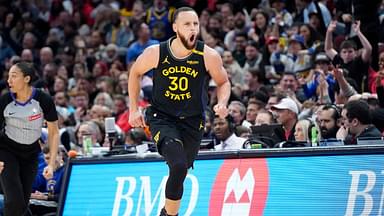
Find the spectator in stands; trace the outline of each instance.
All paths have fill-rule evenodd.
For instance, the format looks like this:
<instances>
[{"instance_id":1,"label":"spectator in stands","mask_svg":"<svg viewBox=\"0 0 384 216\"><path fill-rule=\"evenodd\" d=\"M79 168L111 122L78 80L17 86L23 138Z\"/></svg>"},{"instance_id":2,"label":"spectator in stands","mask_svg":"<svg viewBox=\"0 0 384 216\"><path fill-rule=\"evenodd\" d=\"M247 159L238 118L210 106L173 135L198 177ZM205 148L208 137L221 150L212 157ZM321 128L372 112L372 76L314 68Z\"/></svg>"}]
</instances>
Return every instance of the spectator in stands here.
<instances>
[{"instance_id":1,"label":"spectator in stands","mask_svg":"<svg viewBox=\"0 0 384 216\"><path fill-rule=\"evenodd\" d=\"M227 51L224 51L222 56L223 64L226 69L232 84L234 85L237 84L242 85L244 84L244 80L243 78L245 73L244 72L237 61L237 60L234 59L232 54L230 51L226 50Z\"/></svg>"},{"instance_id":2,"label":"spectator in stands","mask_svg":"<svg viewBox=\"0 0 384 216\"><path fill-rule=\"evenodd\" d=\"M272 112L266 110L262 110L257 114L255 122L256 127L257 126L264 125L262 124L269 125L275 123L276 123L276 121L272 113Z\"/></svg>"},{"instance_id":3,"label":"spectator in stands","mask_svg":"<svg viewBox=\"0 0 384 216\"><path fill-rule=\"evenodd\" d=\"M343 125L338 132L339 138L344 139L344 143L347 145L357 144L357 139L362 138L376 138L380 139L381 135L380 131L372 124L371 113L369 109L369 105L365 101L361 100L357 100L355 101L351 101L346 104L343 108L342 113L342 119Z\"/></svg>"},{"instance_id":4,"label":"spectator in stands","mask_svg":"<svg viewBox=\"0 0 384 216\"><path fill-rule=\"evenodd\" d=\"M40 68L42 68L43 69L46 64L52 63L54 59L54 55L52 49L49 47L44 47L40 49Z\"/></svg>"},{"instance_id":5,"label":"spectator in stands","mask_svg":"<svg viewBox=\"0 0 384 216\"><path fill-rule=\"evenodd\" d=\"M261 63L262 59L262 55L259 51L258 45L253 41L249 41L245 49L245 58L246 56L245 64L243 68L244 71L254 70L258 70L260 69L259 66Z\"/></svg>"},{"instance_id":6,"label":"spectator in stands","mask_svg":"<svg viewBox=\"0 0 384 216\"><path fill-rule=\"evenodd\" d=\"M127 51L126 56L126 64L129 69L130 66L143 51L146 48L152 45L160 43L156 40L151 39L150 30L147 24L146 23L142 23L136 27L138 28L134 30L136 32L137 36L137 40L130 45Z\"/></svg>"},{"instance_id":7,"label":"spectator in stands","mask_svg":"<svg viewBox=\"0 0 384 216\"><path fill-rule=\"evenodd\" d=\"M79 123L85 120L87 120L87 113L89 106L89 95L87 92L83 91L78 91L80 92L76 92L73 97L74 97L74 106L76 110L74 114L74 119Z\"/></svg>"},{"instance_id":8,"label":"spectator in stands","mask_svg":"<svg viewBox=\"0 0 384 216\"><path fill-rule=\"evenodd\" d=\"M302 6L304 9L303 13L304 23L309 23L309 14L313 12L315 12L322 15L320 16L322 17L321 21L323 28L327 26L328 26L331 21L331 15L329 11L325 5L321 2L316 1L312 0L296 0L296 4L302 4Z\"/></svg>"},{"instance_id":9,"label":"spectator in stands","mask_svg":"<svg viewBox=\"0 0 384 216\"><path fill-rule=\"evenodd\" d=\"M33 54L31 50L32 49L23 49L21 55L21 61L30 62L30 63L34 63L36 59Z\"/></svg>"},{"instance_id":10,"label":"spectator in stands","mask_svg":"<svg viewBox=\"0 0 384 216\"><path fill-rule=\"evenodd\" d=\"M285 72L282 77L277 87L280 92L279 93L287 94L293 98L294 97L298 99L300 101L304 101L306 98L302 90L299 86L298 80L297 79L296 74L295 74L291 72Z\"/></svg>"},{"instance_id":11,"label":"spectator in stands","mask_svg":"<svg viewBox=\"0 0 384 216\"><path fill-rule=\"evenodd\" d=\"M360 32L360 21L358 21L352 25L353 29L356 33L363 47L361 51L361 55L358 55L358 51L356 43L350 40L344 41L340 46L340 54L333 48L333 37L332 35L336 28L336 21L332 21L328 27L325 39L325 51L328 57L331 59L334 66L346 68L349 72L348 76L354 79L357 83L358 87L357 91L359 92L363 91L368 88L366 80L363 84L363 77L368 75L368 71L369 63L371 59L372 47L371 45L364 35ZM364 89L361 87L364 86Z\"/></svg>"},{"instance_id":12,"label":"spectator in stands","mask_svg":"<svg viewBox=\"0 0 384 216\"><path fill-rule=\"evenodd\" d=\"M240 101L231 101L228 107L229 114L233 119L235 126L240 126L245 118L246 112L246 108L244 104Z\"/></svg>"},{"instance_id":13,"label":"spectator in stands","mask_svg":"<svg viewBox=\"0 0 384 216\"><path fill-rule=\"evenodd\" d=\"M31 194L31 198L33 199L46 200L54 201L58 201L62 183L62 179L64 174L65 167L64 165L66 158L65 158L67 155L66 150L62 147L60 147L56 158L55 163L56 168L53 174L53 178L52 178L55 182L54 186L54 190L52 194L48 194L47 186L48 182L48 180L43 176L42 172L38 173L36 177L35 181L33 185L33 193ZM42 150L42 151L44 155L44 159L43 163L46 165L48 162L50 158L49 153L49 148L48 146L44 146Z\"/></svg>"},{"instance_id":14,"label":"spectator in stands","mask_svg":"<svg viewBox=\"0 0 384 216\"><path fill-rule=\"evenodd\" d=\"M129 110L127 104L126 97L122 95L115 95L114 97L114 101L115 109L114 113L116 120L116 125L118 125L126 134L132 127L128 122L129 114Z\"/></svg>"},{"instance_id":15,"label":"spectator in stands","mask_svg":"<svg viewBox=\"0 0 384 216\"><path fill-rule=\"evenodd\" d=\"M278 123L282 124L285 132L285 139L288 141L294 141L295 139L294 135L295 131L295 126L297 122L297 116L299 113L299 109L295 101L290 98L286 97L281 100L278 104L272 106L271 110L273 111Z\"/></svg>"},{"instance_id":16,"label":"spectator in stands","mask_svg":"<svg viewBox=\"0 0 384 216\"><path fill-rule=\"evenodd\" d=\"M246 59L245 53L245 49L247 44L247 37L246 33L242 32L235 34L235 48L232 54L234 58L239 64L242 68L244 66Z\"/></svg>"},{"instance_id":17,"label":"spectator in stands","mask_svg":"<svg viewBox=\"0 0 384 216\"><path fill-rule=\"evenodd\" d=\"M249 101L248 104L246 112L246 117L242 124L244 126L248 128L250 128L250 126L255 125L255 123L258 113L264 109L264 105L266 105L260 101Z\"/></svg>"},{"instance_id":18,"label":"spectator in stands","mask_svg":"<svg viewBox=\"0 0 384 216\"><path fill-rule=\"evenodd\" d=\"M114 44L123 50L124 48L127 49L130 43L134 39L134 35L132 31L129 27L128 22L122 22L122 18L120 17L120 13L117 11L112 11L110 17L110 21L109 25L106 26L107 31L106 32L106 37L105 39L108 44Z\"/></svg>"},{"instance_id":19,"label":"spectator in stands","mask_svg":"<svg viewBox=\"0 0 384 216\"><path fill-rule=\"evenodd\" d=\"M216 137L219 142L215 147L216 150L235 150L242 149L243 145L246 140L245 138L239 137L235 134L235 125L233 119L229 114L225 119L215 116L213 123L213 128L215 137Z\"/></svg>"},{"instance_id":20,"label":"spectator in stands","mask_svg":"<svg viewBox=\"0 0 384 216\"><path fill-rule=\"evenodd\" d=\"M83 137L86 136L90 136L91 138L93 148L94 147L100 147L104 137L103 137L100 129L98 125L98 124L93 121L86 121L81 123L76 132L76 136L77 140L76 146L72 146L71 149L73 149L79 152L83 152Z\"/></svg>"},{"instance_id":21,"label":"spectator in stands","mask_svg":"<svg viewBox=\"0 0 384 216\"><path fill-rule=\"evenodd\" d=\"M288 10L286 10L285 4L286 0L270 0L270 4L272 9L274 9L274 15L271 19L271 23L273 24L277 24L284 29L287 27L291 26L293 24L293 20L292 16Z\"/></svg>"},{"instance_id":22,"label":"spectator in stands","mask_svg":"<svg viewBox=\"0 0 384 216\"><path fill-rule=\"evenodd\" d=\"M172 29L172 25L173 13L175 12L175 8L171 7L168 6L168 1L164 0L154 0L153 6L148 9L147 11L146 22L151 32L151 38L158 41L164 41L168 39L172 36L174 35L174 33Z\"/></svg>"},{"instance_id":23,"label":"spectator in stands","mask_svg":"<svg viewBox=\"0 0 384 216\"><path fill-rule=\"evenodd\" d=\"M278 104L285 96L284 94L274 93L272 93L268 99L265 109L268 110L269 110L273 107L271 106Z\"/></svg>"},{"instance_id":24,"label":"spectator in stands","mask_svg":"<svg viewBox=\"0 0 384 216\"><path fill-rule=\"evenodd\" d=\"M269 29L268 28L269 20L269 16L267 12L262 9L256 12L252 18L254 18L254 26L248 32L248 37L257 42L260 46L264 46L265 44L265 38L268 33Z\"/></svg>"},{"instance_id":25,"label":"spectator in stands","mask_svg":"<svg viewBox=\"0 0 384 216\"><path fill-rule=\"evenodd\" d=\"M314 126L311 120L307 119L302 119L297 122L295 126L295 130L294 135L296 143L297 142L304 142L308 144L306 145L311 145L311 136L312 131L311 131Z\"/></svg>"},{"instance_id":26,"label":"spectator in stands","mask_svg":"<svg viewBox=\"0 0 384 216\"><path fill-rule=\"evenodd\" d=\"M325 140L328 139L336 138L336 134L340 127L340 118L341 116L340 109L334 105L329 104L324 106L323 107L318 114L318 120L320 129L321 139Z\"/></svg>"}]
</instances>

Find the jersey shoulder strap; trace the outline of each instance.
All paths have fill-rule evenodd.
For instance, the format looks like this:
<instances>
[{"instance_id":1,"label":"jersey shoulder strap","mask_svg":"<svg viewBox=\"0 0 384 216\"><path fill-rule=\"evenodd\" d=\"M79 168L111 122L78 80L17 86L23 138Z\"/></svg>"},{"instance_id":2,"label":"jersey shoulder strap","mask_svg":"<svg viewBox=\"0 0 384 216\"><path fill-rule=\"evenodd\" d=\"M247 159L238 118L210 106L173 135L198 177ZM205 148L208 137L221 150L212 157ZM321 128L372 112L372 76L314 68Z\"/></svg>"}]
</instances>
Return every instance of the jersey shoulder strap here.
<instances>
[{"instance_id":1,"label":"jersey shoulder strap","mask_svg":"<svg viewBox=\"0 0 384 216\"><path fill-rule=\"evenodd\" d=\"M196 47L192 50L192 52L198 55L199 55L203 56L204 54L204 43L201 41L197 41Z\"/></svg>"}]
</instances>

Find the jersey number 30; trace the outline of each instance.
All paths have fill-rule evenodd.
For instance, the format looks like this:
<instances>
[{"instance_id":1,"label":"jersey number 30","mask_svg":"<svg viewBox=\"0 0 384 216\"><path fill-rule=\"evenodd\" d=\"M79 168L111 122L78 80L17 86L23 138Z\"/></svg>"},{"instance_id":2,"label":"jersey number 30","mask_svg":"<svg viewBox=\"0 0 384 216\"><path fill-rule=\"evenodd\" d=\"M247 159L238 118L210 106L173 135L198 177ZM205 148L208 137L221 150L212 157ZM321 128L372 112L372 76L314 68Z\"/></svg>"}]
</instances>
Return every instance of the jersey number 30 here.
<instances>
[{"instance_id":1,"label":"jersey number 30","mask_svg":"<svg viewBox=\"0 0 384 216\"><path fill-rule=\"evenodd\" d=\"M182 91L186 91L188 88L188 79L185 77L174 77L170 76L169 78L171 81L169 88L172 91L178 90Z\"/></svg>"}]
</instances>

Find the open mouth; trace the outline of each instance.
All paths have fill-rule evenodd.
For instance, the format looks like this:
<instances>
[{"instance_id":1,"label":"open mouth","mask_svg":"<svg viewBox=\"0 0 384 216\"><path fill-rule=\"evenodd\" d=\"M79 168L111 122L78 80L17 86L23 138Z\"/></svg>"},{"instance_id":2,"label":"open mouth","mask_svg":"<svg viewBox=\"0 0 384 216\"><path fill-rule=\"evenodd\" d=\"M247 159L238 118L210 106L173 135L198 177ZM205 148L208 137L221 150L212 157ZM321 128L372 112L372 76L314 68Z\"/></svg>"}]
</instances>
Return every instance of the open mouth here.
<instances>
[{"instance_id":1,"label":"open mouth","mask_svg":"<svg viewBox=\"0 0 384 216\"><path fill-rule=\"evenodd\" d=\"M195 38L195 37L194 33L193 35L191 35L189 39L190 39L190 42L194 42Z\"/></svg>"}]
</instances>

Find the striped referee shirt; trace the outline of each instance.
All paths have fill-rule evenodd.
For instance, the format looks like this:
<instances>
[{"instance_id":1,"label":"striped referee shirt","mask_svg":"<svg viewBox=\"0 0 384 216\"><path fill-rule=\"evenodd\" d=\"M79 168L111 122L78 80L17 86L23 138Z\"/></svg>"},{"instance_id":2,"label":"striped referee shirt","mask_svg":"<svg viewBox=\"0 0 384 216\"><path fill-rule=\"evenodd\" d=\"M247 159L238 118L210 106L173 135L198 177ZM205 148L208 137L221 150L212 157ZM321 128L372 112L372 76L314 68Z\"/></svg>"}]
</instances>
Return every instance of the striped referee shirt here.
<instances>
[{"instance_id":1,"label":"striped referee shirt","mask_svg":"<svg viewBox=\"0 0 384 216\"><path fill-rule=\"evenodd\" d=\"M50 122L58 119L56 108L51 96L40 90L33 88L32 95L25 103L21 103L16 100L15 94L10 92L1 96L0 101L0 122L6 136L18 143L27 145L35 143L41 136L41 130L43 125L44 119Z\"/></svg>"}]
</instances>

